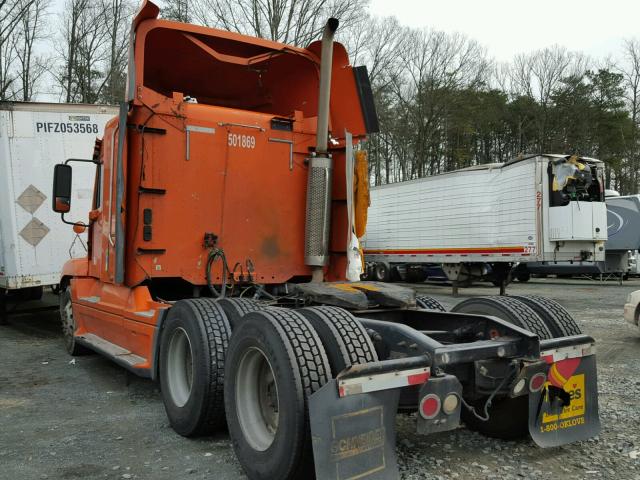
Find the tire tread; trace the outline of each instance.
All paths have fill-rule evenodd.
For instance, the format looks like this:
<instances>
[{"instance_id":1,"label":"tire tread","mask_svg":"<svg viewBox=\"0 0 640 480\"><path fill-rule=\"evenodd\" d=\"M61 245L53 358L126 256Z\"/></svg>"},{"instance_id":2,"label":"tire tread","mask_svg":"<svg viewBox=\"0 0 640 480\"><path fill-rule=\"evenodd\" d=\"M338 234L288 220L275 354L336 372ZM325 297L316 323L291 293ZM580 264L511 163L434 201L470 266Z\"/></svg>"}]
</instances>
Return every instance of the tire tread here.
<instances>
[{"instance_id":1,"label":"tire tread","mask_svg":"<svg viewBox=\"0 0 640 480\"><path fill-rule=\"evenodd\" d=\"M512 297L517 299L527 304L534 310L539 309L543 312L540 316L547 325L554 338L577 335L582 334L582 330L568 311L564 307L554 300L544 297L536 295L521 295Z\"/></svg>"},{"instance_id":2,"label":"tire tread","mask_svg":"<svg viewBox=\"0 0 640 480\"><path fill-rule=\"evenodd\" d=\"M432 297L425 295L416 295L416 302L417 306L423 309L437 310L438 311L446 312L446 310L442 304L438 301Z\"/></svg>"},{"instance_id":3,"label":"tire tread","mask_svg":"<svg viewBox=\"0 0 640 480\"><path fill-rule=\"evenodd\" d=\"M340 370L349 366L357 364L363 364L378 361L377 353L369 335L366 330L362 325L352 314L341 308L333 306L314 306L316 307L305 308L300 311L303 315L308 314L307 318L312 324L317 321L322 322L329 328L341 353L344 364L336 368ZM333 374L337 375L340 371L334 371Z\"/></svg>"},{"instance_id":4,"label":"tire tread","mask_svg":"<svg viewBox=\"0 0 640 480\"><path fill-rule=\"evenodd\" d=\"M204 435L222 428L226 423L224 404L225 357L231 333L231 328L222 308L218 305L214 299L202 297L202 298L183 300L190 307L202 324L206 332L206 341L211 361L208 396L210 400L202 417L202 420L193 435Z\"/></svg>"},{"instance_id":5,"label":"tire tread","mask_svg":"<svg viewBox=\"0 0 640 480\"><path fill-rule=\"evenodd\" d=\"M523 302L513 297L497 296L490 296L486 297L478 297L465 300L454 307L451 311L456 312L462 307L470 303L475 302L493 303L499 305L501 309L507 312L511 318L503 320L510 321L516 325L537 335L541 340L553 338L551 332L541 317L530 307Z\"/></svg>"}]
</instances>

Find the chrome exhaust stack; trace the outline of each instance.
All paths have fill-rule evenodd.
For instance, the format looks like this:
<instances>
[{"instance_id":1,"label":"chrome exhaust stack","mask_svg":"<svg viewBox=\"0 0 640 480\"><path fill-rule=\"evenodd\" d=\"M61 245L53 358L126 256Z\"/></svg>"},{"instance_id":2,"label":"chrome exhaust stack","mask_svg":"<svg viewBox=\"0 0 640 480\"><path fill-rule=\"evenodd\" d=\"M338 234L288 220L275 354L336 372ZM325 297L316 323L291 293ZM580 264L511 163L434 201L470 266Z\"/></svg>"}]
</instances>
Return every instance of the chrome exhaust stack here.
<instances>
[{"instance_id":1,"label":"chrome exhaust stack","mask_svg":"<svg viewBox=\"0 0 640 480\"><path fill-rule=\"evenodd\" d=\"M332 69L333 39L339 24L338 20L330 17L325 26L322 41L317 126L317 138L315 154L308 160L308 177L306 211L305 242L305 264L312 267L312 282L323 282L323 267L329 262L329 250L331 206L332 160L328 153L328 137L330 96Z\"/></svg>"}]
</instances>

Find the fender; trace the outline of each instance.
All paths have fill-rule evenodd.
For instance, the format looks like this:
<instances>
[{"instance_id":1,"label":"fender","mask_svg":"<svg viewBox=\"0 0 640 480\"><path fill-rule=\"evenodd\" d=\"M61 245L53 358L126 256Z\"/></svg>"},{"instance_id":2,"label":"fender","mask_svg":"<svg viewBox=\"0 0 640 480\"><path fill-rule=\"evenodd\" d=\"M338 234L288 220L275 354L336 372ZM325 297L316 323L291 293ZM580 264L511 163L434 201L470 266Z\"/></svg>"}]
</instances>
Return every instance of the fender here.
<instances>
[{"instance_id":1,"label":"fender","mask_svg":"<svg viewBox=\"0 0 640 480\"><path fill-rule=\"evenodd\" d=\"M61 279L68 277L88 277L88 257L82 257L78 258L71 259L65 262L63 266L61 275Z\"/></svg>"}]
</instances>

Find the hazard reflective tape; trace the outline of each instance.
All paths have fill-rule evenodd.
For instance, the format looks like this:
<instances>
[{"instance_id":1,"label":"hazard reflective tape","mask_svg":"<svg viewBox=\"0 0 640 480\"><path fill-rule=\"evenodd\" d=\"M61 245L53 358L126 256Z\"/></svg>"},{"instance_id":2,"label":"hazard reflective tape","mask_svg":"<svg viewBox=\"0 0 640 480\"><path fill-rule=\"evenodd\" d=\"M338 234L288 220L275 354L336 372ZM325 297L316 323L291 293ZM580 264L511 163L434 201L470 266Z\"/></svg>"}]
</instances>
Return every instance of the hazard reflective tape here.
<instances>
[{"instance_id":1,"label":"hazard reflective tape","mask_svg":"<svg viewBox=\"0 0 640 480\"><path fill-rule=\"evenodd\" d=\"M541 352L541 358L545 360L549 364L571 358L578 358L595 354L596 350L595 344L591 343L587 344L583 344L558 348Z\"/></svg>"},{"instance_id":2,"label":"hazard reflective tape","mask_svg":"<svg viewBox=\"0 0 640 480\"><path fill-rule=\"evenodd\" d=\"M350 395L372 392L422 384L428 381L430 374L428 366L423 368L411 369L350 378L342 380L338 379L339 396L344 397Z\"/></svg>"}]
</instances>

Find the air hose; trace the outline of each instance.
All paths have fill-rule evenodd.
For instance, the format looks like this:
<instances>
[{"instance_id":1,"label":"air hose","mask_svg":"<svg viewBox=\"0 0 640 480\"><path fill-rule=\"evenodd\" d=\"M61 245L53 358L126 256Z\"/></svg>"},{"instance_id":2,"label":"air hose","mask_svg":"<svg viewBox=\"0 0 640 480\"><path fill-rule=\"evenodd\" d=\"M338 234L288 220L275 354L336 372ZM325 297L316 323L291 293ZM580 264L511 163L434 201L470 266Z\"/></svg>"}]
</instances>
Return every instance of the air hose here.
<instances>
[{"instance_id":1,"label":"air hose","mask_svg":"<svg viewBox=\"0 0 640 480\"><path fill-rule=\"evenodd\" d=\"M226 257L223 250L219 248L215 248L209 251L206 267L206 279L208 287L212 295L216 298L225 298L227 287L227 278L229 270L227 263ZM222 281L220 291L216 289L211 280L211 267L218 259L222 259Z\"/></svg>"}]
</instances>

